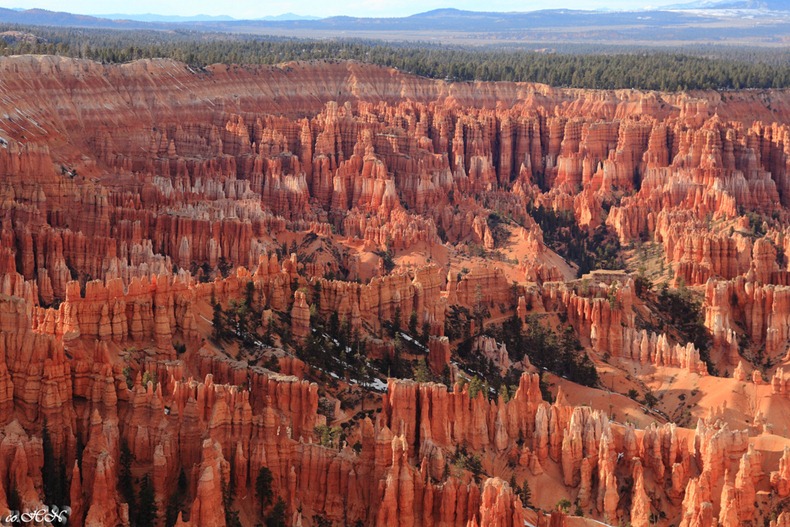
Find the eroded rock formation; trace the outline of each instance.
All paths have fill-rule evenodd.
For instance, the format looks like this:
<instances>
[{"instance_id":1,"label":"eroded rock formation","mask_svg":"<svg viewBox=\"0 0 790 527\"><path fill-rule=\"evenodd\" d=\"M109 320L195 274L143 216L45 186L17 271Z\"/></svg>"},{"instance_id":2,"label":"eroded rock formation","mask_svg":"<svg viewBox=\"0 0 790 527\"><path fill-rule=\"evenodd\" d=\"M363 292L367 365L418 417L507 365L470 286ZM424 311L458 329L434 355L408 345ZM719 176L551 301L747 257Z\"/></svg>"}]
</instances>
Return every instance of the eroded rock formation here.
<instances>
[{"instance_id":1,"label":"eroded rock formation","mask_svg":"<svg viewBox=\"0 0 790 527\"><path fill-rule=\"evenodd\" d=\"M272 474L273 503L282 498L288 525L315 525L323 518L337 525L467 526L566 525L566 512L615 524L705 526L790 522L786 512L770 519L769 498L790 496L790 457L782 408L790 391L787 351L790 334L790 234L786 226L790 196L790 103L786 92L664 93L581 91L512 83L446 83L355 63L296 63L274 67L211 66L198 73L175 61L156 60L113 66L56 57L26 56L0 59L0 394L0 516L12 507L34 509L45 503L44 466L59 465L75 525L129 525L135 515L119 482L130 473L151 480L161 525L172 512L177 525L223 525L235 511L252 524L262 522L255 481L264 467ZM597 386L582 388L529 363L532 350L504 343L506 326L568 330L601 373ZM571 225L609 248L615 238L645 272L596 271L574 280L579 264L558 240ZM670 301L646 284L648 274L702 306L700 320L673 320ZM384 377L388 370L403 378L414 372L453 385ZM710 340L689 338L688 326L710 334ZM565 498L574 508L545 515Z\"/></svg>"}]
</instances>

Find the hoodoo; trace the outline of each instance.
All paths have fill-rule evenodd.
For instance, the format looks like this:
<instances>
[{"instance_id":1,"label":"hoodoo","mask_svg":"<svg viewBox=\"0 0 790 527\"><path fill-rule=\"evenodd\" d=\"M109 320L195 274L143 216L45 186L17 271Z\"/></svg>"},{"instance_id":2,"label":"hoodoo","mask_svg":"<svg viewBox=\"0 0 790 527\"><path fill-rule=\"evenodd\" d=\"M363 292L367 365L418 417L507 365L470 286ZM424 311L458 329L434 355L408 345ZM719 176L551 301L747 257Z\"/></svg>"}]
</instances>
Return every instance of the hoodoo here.
<instances>
[{"instance_id":1,"label":"hoodoo","mask_svg":"<svg viewBox=\"0 0 790 527\"><path fill-rule=\"evenodd\" d=\"M230 526L235 525L562 526L599 524L645 526L788 525L784 499L790 494L790 354L790 231L790 91L662 92L557 88L528 82L443 82L353 61L296 62L272 66L213 65L199 70L173 60L143 60L117 65L61 57L26 55L0 58L0 514L68 503L74 525Z\"/></svg>"}]
</instances>

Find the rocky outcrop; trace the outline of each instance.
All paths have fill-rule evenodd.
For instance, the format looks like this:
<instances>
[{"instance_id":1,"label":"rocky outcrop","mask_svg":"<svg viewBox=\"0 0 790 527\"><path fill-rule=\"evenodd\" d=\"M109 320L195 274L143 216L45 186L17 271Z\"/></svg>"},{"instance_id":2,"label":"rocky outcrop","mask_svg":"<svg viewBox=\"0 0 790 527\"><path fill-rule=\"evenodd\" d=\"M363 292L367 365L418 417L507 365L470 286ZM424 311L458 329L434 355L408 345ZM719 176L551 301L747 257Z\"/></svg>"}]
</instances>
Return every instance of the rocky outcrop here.
<instances>
[{"instance_id":1,"label":"rocky outcrop","mask_svg":"<svg viewBox=\"0 0 790 527\"><path fill-rule=\"evenodd\" d=\"M707 365L700 359L700 353L691 342L683 346L679 344L670 344L665 334L648 334L646 330L638 331L627 327L623 332L623 342L627 344L623 348L621 356L626 357L645 364L653 364L657 366L666 366L680 368L692 373L703 375L708 375Z\"/></svg>"},{"instance_id":2,"label":"rocky outcrop","mask_svg":"<svg viewBox=\"0 0 790 527\"><path fill-rule=\"evenodd\" d=\"M390 380L388 392L384 400L383 414L388 427L403 434L411 456L421 451L428 442L444 447L467 443L473 450L480 450L491 445L503 450L517 437L530 438L535 435L535 424L537 408L542 404L537 375L523 374L514 397L506 403L490 401L479 392L472 397L467 389L448 392L446 386L432 383L421 384L410 381Z\"/></svg>"},{"instance_id":3,"label":"rocky outcrop","mask_svg":"<svg viewBox=\"0 0 790 527\"><path fill-rule=\"evenodd\" d=\"M307 304L304 292L297 290L294 294L294 300L291 312L291 332L295 339L302 340L309 334L310 328L310 308Z\"/></svg>"},{"instance_id":4,"label":"rocky outcrop","mask_svg":"<svg viewBox=\"0 0 790 527\"><path fill-rule=\"evenodd\" d=\"M473 345L473 352L479 354L484 358L494 364L504 376L511 367L511 362L509 357L507 347L503 344L498 344L495 339L485 336L478 337Z\"/></svg>"},{"instance_id":5,"label":"rocky outcrop","mask_svg":"<svg viewBox=\"0 0 790 527\"><path fill-rule=\"evenodd\" d=\"M786 447L780 460L778 470L770 473L770 479L771 485L780 497L784 497L790 495L790 450Z\"/></svg>"},{"instance_id":6,"label":"rocky outcrop","mask_svg":"<svg viewBox=\"0 0 790 527\"><path fill-rule=\"evenodd\" d=\"M444 322L445 304L441 296L441 278L438 268L431 266L414 273L394 274L379 278L373 278L369 284L359 284L337 281L322 280L320 288L320 311L327 319L332 312L337 313L339 320L349 322L353 328L359 328L363 321L370 324L375 328L380 328L382 321L392 320L397 309L401 314L402 320L406 320L412 312L417 314L418 320L430 322L432 326L443 327Z\"/></svg>"},{"instance_id":7,"label":"rocky outcrop","mask_svg":"<svg viewBox=\"0 0 790 527\"><path fill-rule=\"evenodd\" d=\"M763 520L764 469L777 496L790 495L788 453L762 468L764 441L714 419L700 420L694 432L664 422L659 410L645 415L642 428L611 422L602 408L617 397L589 387L590 406L572 406L568 381L553 404L543 401L539 374L525 373L502 395L461 380L470 364L453 356L460 337L444 326L471 337L470 354L512 383L519 368L533 372L520 349L506 349L496 327L511 316L557 329L567 324L616 389L676 375L708 387L700 351L670 327L652 331L651 300L637 297L635 280L620 271L599 271L565 283L574 270L545 244L557 240L556 225L535 222L530 212L543 206L592 237L609 229L638 254L643 242L662 251L652 263L668 281L704 290L705 325L714 336L710 356L719 371L730 370L740 390L754 390L772 409L790 390L783 360L789 337L786 207L790 196L790 106L786 92L662 93L569 90L522 83L448 83L353 62L294 63L271 67L210 66L199 72L172 61L158 59L113 66L59 57L24 56L1 59L0 164L0 514L12 505L38 506L44 501L42 468L51 455L64 467L75 525L129 525L131 512L116 488L127 448L134 477L150 475L160 513L182 491L178 525L224 525L227 501L254 525L255 478L265 466L293 524L311 524L315 515L343 525L563 525L577 520L529 511L506 480L529 481L537 507L551 510L562 497L577 502L585 514L610 523L704 525L736 525ZM316 326L336 320L356 346L342 373L312 361L301 347L310 334L333 344ZM434 375L460 381L452 387L390 378L383 396L382 362L424 358ZM760 373L746 362L759 349L772 362L771 389L745 380ZM415 319L428 347L403 337ZM395 343L389 327L399 318L401 334ZM214 325L228 324L228 339Z\"/></svg>"},{"instance_id":8,"label":"rocky outcrop","mask_svg":"<svg viewBox=\"0 0 790 527\"><path fill-rule=\"evenodd\" d=\"M762 283L754 280L753 273L728 281L709 281L706 286L705 294L706 308L706 326L711 329L715 343L731 357L737 357L737 338L733 330L739 329L735 323L741 319L749 341L756 346L762 346L768 356L777 356L785 354L788 335L788 318L790 311L786 306L789 289L785 286Z\"/></svg>"},{"instance_id":9,"label":"rocky outcrop","mask_svg":"<svg viewBox=\"0 0 790 527\"><path fill-rule=\"evenodd\" d=\"M188 522L183 521L183 517L179 518L177 525L212 526L225 526L225 509L222 498L223 496L222 487L229 484L229 464L222 456L222 452L219 444L208 439L203 442L202 449L202 459L197 471L198 477L196 495L190 510L190 518Z\"/></svg>"},{"instance_id":10,"label":"rocky outcrop","mask_svg":"<svg viewBox=\"0 0 790 527\"><path fill-rule=\"evenodd\" d=\"M430 335L428 343L429 354L428 355L428 365L433 373L440 376L444 374L447 368L449 371L451 356L450 343L448 338L444 336L436 337Z\"/></svg>"},{"instance_id":11,"label":"rocky outcrop","mask_svg":"<svg viewBox=\"0 0 790 527\"><path fill-rule=\"evenodd\" d=\"M526 515L519 498L515 496L512 491L504 481L495 478L486 480L482 492L479 516L472 519L478 525L488 525L500 527L514 527L526 524Z\"/></svg>"}]
</instances>

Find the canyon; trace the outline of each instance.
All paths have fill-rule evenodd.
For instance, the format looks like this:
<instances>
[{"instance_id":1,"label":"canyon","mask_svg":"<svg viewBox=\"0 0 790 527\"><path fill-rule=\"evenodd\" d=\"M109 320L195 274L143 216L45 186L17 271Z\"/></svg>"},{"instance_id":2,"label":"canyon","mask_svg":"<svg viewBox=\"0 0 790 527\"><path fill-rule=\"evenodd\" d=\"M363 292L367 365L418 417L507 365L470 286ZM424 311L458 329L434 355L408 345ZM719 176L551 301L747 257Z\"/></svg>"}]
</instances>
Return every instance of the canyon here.
<instances>
[{"instance_id":1,"label":"canyon","mask_svg":"<svg viewBox=\"0 0 790 527\"><path fill-rule=\"evenodd\" d=\"M144 60L116 66L48 55L0 58L0 519L11 511L69 504L71 525L135 525L148 488L157 526L263 525L277 510L286 526L495 526L659 525L688 527L790 525L790 258L790 92L779 90L672 93L565 89L526 83L445 82L351 61L300 62L271 66L215 65L199 70L171 60ZM269 473L272 496L262 505L257 479Z\"/></svg>"}]
</instances>

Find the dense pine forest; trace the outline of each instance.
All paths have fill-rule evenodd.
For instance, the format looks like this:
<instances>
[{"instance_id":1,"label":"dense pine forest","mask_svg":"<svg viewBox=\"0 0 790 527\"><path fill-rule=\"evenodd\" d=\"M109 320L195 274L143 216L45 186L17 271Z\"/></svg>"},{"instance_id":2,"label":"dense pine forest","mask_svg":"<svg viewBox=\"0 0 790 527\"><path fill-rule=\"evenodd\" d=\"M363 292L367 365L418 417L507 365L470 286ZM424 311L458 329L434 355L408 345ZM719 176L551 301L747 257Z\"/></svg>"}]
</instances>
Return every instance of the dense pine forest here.
<instances>
[{"instance_id":1,"label":"dense pine forest","mask_svg":"<svg viewBox=\"0 0 790 527\"><path fill-rule=\"evenodd\" d=\"M121 63L146 58L173 58L197 68L216 63L255 64L276 64L296 60L357 60L395 68L418 75L452 81L521 81L545 83L553 86L600 89L630 88L669 91L700 89L790 88L790 52L786 49L735 48L703 46L690 48L631 48L620 46L599 46L565 45L537 51L519 47L498 47L486 46L477 48L413 43L386 43L370 40L313 40L190 31L134 31L27 27L0 25L0 54L50 54L91 59L106 63Z\"/></svg>"}]
</instances>

